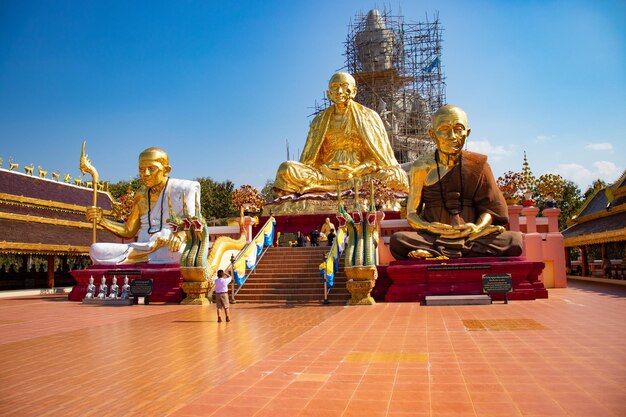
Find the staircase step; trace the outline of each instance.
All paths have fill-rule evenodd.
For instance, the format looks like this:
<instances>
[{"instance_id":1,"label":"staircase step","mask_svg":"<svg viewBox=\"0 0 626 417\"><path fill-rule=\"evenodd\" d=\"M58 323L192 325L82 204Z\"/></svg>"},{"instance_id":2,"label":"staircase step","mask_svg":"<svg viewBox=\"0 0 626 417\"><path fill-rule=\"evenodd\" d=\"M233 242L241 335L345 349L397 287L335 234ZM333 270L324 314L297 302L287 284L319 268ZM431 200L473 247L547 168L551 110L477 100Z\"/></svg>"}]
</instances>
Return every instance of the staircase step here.
<instances>
[{"instance_id":1,"label":"staircase step","mask_svg":"<svg viewBox=\"0 0 626 417\"><path fill-rule=\"evenodd\" d=\"M268 249L253 272L247 279L236 297L237 302L256 302L319 303L324 297L324 285L322 277L319 272L319 265L324 261L324 255L328 253L331 247L278 248L274 247ZM335 275L334 285L328 295L328 300L335 303L344 303L351 297L346 288L346 276L341 266Z\"/></svg>"},{"instance_id":2,"label":"staircase step","mask_svg":"<svg viewBox=\"0 0 626 417\"><path fill-rule=\"evenodd\" d=\"M487 295L447 295L443 296L425 296L425 304L428 306L437 306L460 305L482 305L491 304L491 298Z\"/></svg>"}]
</instances>

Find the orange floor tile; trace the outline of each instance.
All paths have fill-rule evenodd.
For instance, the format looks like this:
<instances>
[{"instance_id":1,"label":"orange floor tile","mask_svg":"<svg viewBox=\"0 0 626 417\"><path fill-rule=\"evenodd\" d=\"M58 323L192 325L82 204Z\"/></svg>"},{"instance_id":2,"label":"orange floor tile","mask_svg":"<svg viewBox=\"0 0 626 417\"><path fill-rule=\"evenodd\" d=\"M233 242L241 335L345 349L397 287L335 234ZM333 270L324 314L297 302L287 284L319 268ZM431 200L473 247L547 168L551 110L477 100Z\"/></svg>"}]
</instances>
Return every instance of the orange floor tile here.
<instances>
[{"instance_id":1,"label":"orange floor tile","mask_svg":"<svg viewBox=\"0 0 626 417\"><path fill-rule=\"evenodd\" d=\"M368 307L238 304L233 307L231 323L217 323L214 306L142 305L127 307L100 307L68 302L59 294L0 300L0 353L3 363L0 375L0 415L5 416L166 416L383 416L626 416L626 288L577 282L566 289L550 290L550 299L483 306L428 307L410 303L384 304Z\"/></svg>"}]
</instances>

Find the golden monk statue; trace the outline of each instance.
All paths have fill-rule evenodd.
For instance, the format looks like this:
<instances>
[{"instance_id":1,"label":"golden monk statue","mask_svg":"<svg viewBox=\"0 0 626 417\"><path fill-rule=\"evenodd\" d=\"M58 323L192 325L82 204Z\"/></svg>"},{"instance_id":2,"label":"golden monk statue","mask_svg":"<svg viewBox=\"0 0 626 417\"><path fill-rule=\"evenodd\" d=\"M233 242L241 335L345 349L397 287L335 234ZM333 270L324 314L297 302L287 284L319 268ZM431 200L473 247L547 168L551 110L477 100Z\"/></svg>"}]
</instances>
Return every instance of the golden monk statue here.
<instances>
[{"instance_id":1,"label":"golden monk statue","mask_svg":"<svg viewBox=\"0 0 626 417\"><path fill-rule=\"evenodd\" d=\"M94 264L118 264L144 262L155 263L179 263L185 239L184 230L174 234L167 223L170 214L169 203L178 217L183 217L183 198L189 218L195 215L196 199L200 194L200 183L193 181L168 178L171 170L167 153L161 149L152 147L145 150L139 155L139 175L143 186L136 192L130 215L125 223L120 223L102 217L102 209L98 207L89 207L86 211L86 217L91 222L94 218L100 226L123 238L132 238L137 236L137 241L129 244L109 243L96 243L90 246L90 256Z\"/></svg>"},{"instance_id":2,"label":"golden monk statue","mask_svg":"<svg viewBox=\"0 0 626 417\"><path fill-rule=\"evenodd\" d=\"M376 178L386 182L391 189L402 192L408 192L408 182L406 173L400 167L392 151L383 122L376 112L352 100L357 92L354 78L349 73L339 72L333 75L329 82L327 96L334 104L316 116L311 124L308 136L299 162L287 161L281 164L277 172L274 189L279 196L291 194L303 194L311 192L324 192L348 189L352 187L350 180L357 178L365 179Z\"/></svg>"},{"instance_id":3,"label":"golden monk statue","mask_svg":"<svg viewBox=\"0 0 626 417\"><path fill-rule=\"evenodd\" d=\"M429 134L437 146L438 150L423 156L413 163L410 174L411 184L407 206L407 219L414 232L399 232L392 235L390 243L391 252L396 259L419 258L449 258L487 256L519 256L522 252L522 238L520 233L505 231L504 227L508 222L508 212L506 202L496 183L491 170L484 155L462 150L470 131L465 112L457 106L445 105L435 113Z\"/></svg>"}]
</instances>

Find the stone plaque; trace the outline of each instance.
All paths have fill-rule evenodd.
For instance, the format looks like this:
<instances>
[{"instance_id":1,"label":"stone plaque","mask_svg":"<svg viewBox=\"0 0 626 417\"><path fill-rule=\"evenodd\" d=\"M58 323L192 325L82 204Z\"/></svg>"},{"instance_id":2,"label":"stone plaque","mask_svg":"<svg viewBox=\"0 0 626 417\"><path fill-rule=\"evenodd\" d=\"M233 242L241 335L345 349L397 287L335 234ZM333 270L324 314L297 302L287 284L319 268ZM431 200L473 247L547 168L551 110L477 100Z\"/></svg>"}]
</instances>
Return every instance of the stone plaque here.
<instances>
[{"instance_id":1,"label":"stone plaque","mask_svg":"<svg viewBox=\"0 0 626 417\"><path fill-rule=\"evenodd\" d=\"M487 293L492 292L508 292L512 291L512 279L511 274L505 273L507 274L483 274L482 277L483 292Z\"/></svg>"},{"instance_id":2,"label":"stone plaque","mask_svg":"<svg viewBox=\"0 0 626 417\"><path fill-rule=\"evenodd\" d=\"M132 296L137 297L143 297L150 296L152 292L153 284L153 279L136 279L130 282L130 292Z\"/></svg>"}]
</instances>

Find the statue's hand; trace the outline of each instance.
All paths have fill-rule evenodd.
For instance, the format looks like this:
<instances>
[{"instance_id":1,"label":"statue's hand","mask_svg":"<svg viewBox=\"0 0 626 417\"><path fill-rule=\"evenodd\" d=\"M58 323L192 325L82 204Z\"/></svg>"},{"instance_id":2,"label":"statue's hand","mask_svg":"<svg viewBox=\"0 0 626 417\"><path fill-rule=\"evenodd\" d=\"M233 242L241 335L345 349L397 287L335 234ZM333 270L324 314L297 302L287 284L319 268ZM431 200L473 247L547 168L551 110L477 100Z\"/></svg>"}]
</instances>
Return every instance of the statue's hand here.
<instances>
[{"instance_id":1,"label":"statue's hand","mask_svg":"<svg viewBox=\"0 0 626 417\"><path fill-rule=\"evenodd\" d=\"M478 233L481 229L476 224L468 222L468 223L461 224L452 228L452 229L445 232L440 235L445 238L454 239L465 238L469 236L473 233Z\"/></svg>"},{"instance_id":2,"label":"statue's hand","mask_svg":"<svg viewBox=\"0 0 626 417\"><path fill-rule=\"evenodd\" d=\"M180 248L183 242L183 239L179 234L176 233L172 234L168 242L168 249L173 252L177 252Z\"/></svg>"},{"instance_id":3,"label":"statue's hand","mask_svg":"<svg viewBox=\"0 0 626 417\"><path fill-rule=\"evenodd\" d=\"M354 175L354 170L347 166L342 166L341 169L332 168L326 165L323 165L319 168L323 175L330 179L341 180L346 181L351 179Z\"/></svg>"},{"instance_id":4,"label":"statue's hand","mask_svg":"<svg viewBox=\"0 0 626 417\"><path fill-rule=\"evenodd\" d=\"M428 232L433 234L440 235L447 233L453 230L452 226L444 223L436 222L431 222L427 224L426 229Z\"/></svg>"},{"instance_id":5,"label":"statue's hand","mask_svg":"<svg viewBox=\"0 0 626 417\"><path fill-rule=\"evenodd\" d=\"M354 167L353 174L357 176L361 176L366 175L374 171L375 167L375 165L371 162L367 162L363 164L361 164L355 168Z\"/></svg>"},{"instance_id":6,"label":"statue's hand","mask_svg":"<svg viewBox=\"0 0 626 417\"><path fill-rule=\"evenodd\" d=\"M469 235L469 240L474 240L487 235L492 234L499 234L505 231L506 229L502 226L488 225L490 226L488 226Z\"/></svg>"},{"instance_id":7,"label":"statue's hand","mask_svg":"<svg viewBox=\"0 0 626 417\"><path fill-rule=\"evenodd\" d=\"M86 210L86 217L89 222L91 222L95 219L97 224L98 223L102 220L103 213L102 208L93 206L94 207L87 207Z\"/></svg>"}]
</instances>

